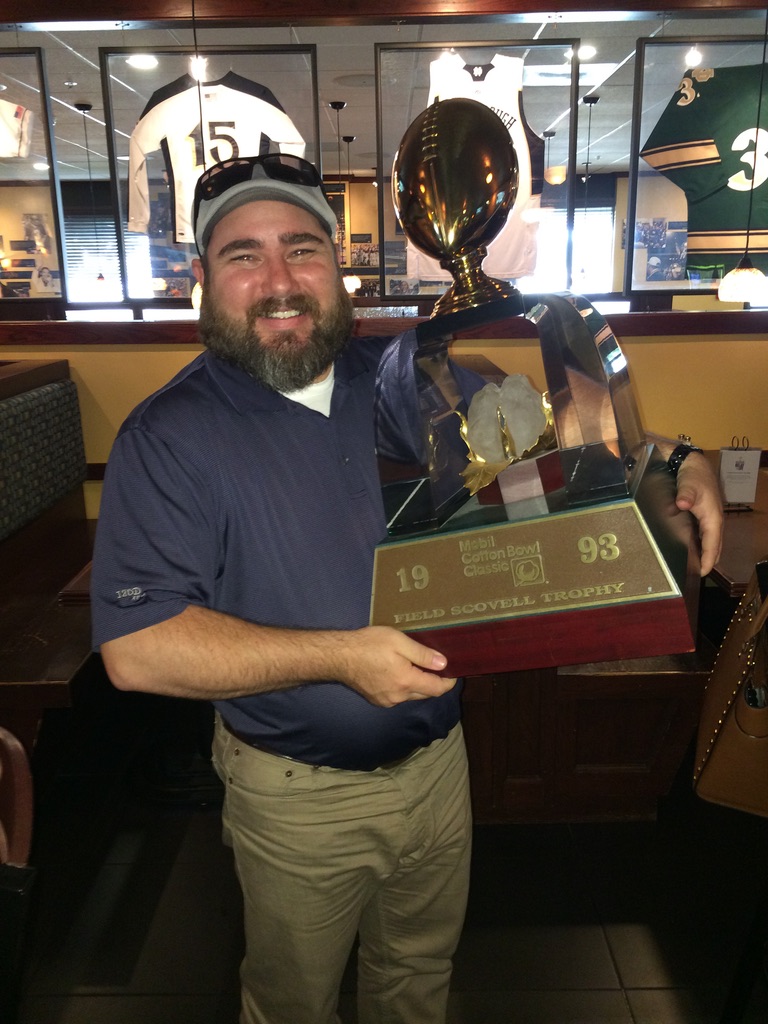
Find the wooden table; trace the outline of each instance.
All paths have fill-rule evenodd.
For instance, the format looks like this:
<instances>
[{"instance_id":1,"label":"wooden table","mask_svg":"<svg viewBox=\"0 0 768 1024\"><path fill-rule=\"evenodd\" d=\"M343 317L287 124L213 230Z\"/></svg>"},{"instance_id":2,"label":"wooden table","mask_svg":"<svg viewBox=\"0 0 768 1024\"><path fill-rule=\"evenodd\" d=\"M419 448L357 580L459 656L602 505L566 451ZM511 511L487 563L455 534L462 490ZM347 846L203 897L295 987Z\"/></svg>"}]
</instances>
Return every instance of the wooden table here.
<instances>
[{"instance_id":1,"label":"wooden table","mask_svg":"<svg viewBox=\"0 0 768 1024\"><path fill-rule=\"evenodd\" d=\"M743 594L756 562L768 558L768 468L762 468L759 473L755 504L752 510L726 512L722 555L711 573L711 577L731 598L739 598Z\"/></svg>"},{"instance_id":2,"label":"wooden table","mask_svg":"<svg viewBox=\"0 0 768 1024\"><path fill-rule=\"evenodd\" d=\"M64 605L59 602L58 593L83 567L91 558L94 523L85 520L82 493L79 488L1 544L2 572L0 576L0 723L17 735L31 754L42 713L47 708L68 706L72 700L72 687L90 657L90 611L87 605Z\"/></svg>"}]
</instances>

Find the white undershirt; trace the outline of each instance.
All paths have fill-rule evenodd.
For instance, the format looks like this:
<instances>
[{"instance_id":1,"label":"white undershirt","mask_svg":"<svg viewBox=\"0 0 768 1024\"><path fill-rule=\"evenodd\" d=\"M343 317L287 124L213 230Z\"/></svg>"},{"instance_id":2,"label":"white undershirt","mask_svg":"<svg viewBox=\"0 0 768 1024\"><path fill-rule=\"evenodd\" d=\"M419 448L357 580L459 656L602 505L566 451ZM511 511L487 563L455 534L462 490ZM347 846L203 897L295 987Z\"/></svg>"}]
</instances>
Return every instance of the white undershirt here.
<instances>
[{"instance_id":1,"label":"white undershirt","mask_svg":"<svg viewBox=\"0 0 768 1024\"><path fill-rule=\"evenodd\" d=\"M328 417L330 413L331 402L334 383L334 368L332 364L329 374L323 380L315 382L303 389L291 392L280 392L287 398L319 412Z\"/></svg>"}]
</instances>

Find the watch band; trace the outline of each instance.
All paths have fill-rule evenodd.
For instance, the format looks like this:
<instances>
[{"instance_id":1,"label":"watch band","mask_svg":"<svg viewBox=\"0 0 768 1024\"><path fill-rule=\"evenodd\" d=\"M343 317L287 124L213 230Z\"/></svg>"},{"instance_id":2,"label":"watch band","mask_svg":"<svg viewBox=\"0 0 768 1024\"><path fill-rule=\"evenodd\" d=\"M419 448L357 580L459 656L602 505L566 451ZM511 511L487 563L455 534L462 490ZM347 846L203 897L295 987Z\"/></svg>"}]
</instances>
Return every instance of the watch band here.
<instances>
[{"instance_id":1,"label":"watch band","mask_svg":"<svg viewBox=\"0 0 768 1024\"><path fill-rule=\"evenodd\" d=\"M667 460L667 466L672 475L676 477L680 467L689 454L696 452L702 453L702 449L689 443L681 443L676 446Z\"/></svg>"}]
</instances>

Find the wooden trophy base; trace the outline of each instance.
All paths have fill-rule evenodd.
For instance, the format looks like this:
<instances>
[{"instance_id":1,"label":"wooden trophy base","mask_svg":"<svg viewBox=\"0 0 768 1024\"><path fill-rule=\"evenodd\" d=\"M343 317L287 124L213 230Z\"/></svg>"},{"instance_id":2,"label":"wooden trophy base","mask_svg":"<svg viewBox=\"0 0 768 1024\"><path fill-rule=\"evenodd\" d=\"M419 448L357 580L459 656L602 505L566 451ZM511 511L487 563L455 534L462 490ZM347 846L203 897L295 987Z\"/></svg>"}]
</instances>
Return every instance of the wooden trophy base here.
<instances>
[{"instance_id":1,"label":"wooden trophy base","mask_svg":"<svg viewBox=\"0 0 768 1024\"><path fill-rule=\"evenodd\" d=\"M650 460L633 497L534 518L387 542L376 548L371 624L394 626L447 656L450 674L469 675L694 651L699 582L694 524L690 514L676 509L674 480L661 459Z\"/></svg>"}]
</instances>

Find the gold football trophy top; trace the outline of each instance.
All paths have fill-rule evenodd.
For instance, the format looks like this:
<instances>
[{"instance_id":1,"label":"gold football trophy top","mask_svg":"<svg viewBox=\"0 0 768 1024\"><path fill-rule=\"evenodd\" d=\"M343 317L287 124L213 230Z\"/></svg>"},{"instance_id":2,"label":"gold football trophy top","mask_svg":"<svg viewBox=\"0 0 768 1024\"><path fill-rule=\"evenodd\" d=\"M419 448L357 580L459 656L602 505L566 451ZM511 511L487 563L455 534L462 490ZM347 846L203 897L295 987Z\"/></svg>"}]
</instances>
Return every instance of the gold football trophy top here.
<instances>
[{"instance_id":1,"label":"gold football trophy top","mask_svg":"<svg viewBox=\"0 0 768 1024\"><path fill-rule=\"evenodd\" d=\"M486 245L501 231L516 197L518 182L518 162L507 127L489 107L472 99L456 98L434 102L408 126L395 158L392 179L393 199L397 216L409 241L451 273L454 283L434 306L433 318L520 295L515 286L486 276L481 265L487 253Z\"/></svg>"}]
</instances>

